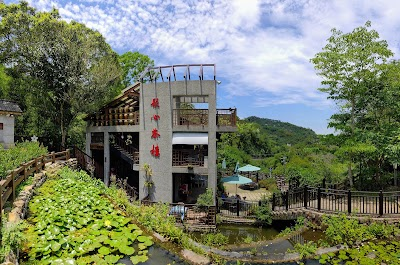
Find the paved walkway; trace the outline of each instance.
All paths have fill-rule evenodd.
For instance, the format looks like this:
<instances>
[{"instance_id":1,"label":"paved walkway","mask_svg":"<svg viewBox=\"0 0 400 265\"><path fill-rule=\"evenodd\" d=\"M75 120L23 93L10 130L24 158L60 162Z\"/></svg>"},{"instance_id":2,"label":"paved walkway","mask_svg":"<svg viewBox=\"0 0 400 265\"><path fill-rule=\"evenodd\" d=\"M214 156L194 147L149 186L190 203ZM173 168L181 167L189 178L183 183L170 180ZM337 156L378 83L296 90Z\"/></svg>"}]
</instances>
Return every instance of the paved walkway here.
<instances>
[{"instance_id":1,"label":"paved walkway","mask_svg":"<svg viewBox=\"0 0 400 265\"><path fill-rule=\"evenodd\" d=\"M242 199L246 197L245 201L259 201L264 196L270 197L272 193L264 188L262 188L255 190L244 190L239 188L239 186L238 186L236 191L236 185L234 184L230 184L224 183L225 190L229 195L230 196L234 196L235 194L239 194Z\"/></svg>"}]
</instances>

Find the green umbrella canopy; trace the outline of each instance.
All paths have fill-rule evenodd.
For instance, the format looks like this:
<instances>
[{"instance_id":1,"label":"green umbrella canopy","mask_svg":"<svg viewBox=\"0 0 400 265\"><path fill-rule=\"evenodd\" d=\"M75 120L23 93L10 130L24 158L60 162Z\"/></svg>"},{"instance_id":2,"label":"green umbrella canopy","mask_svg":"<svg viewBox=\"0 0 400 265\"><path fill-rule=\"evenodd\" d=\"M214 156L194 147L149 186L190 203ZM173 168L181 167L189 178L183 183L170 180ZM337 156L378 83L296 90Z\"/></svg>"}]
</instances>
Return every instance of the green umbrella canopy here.
<instances>
[{"instance_id":1,"label":"green umbrella canopy","mask_svg":"<svg viewBox=\"0 0 400 265\"><path fill-rule=\"evenodd\" d=\"M244 177L240 175L233 175L235 176L226 177L222 179L223 184L224 183L231 184L238 184L236 185L246 184L252 182L252 180L248 178Z\"/></svg>"},{"instance_id":2,"label":"green umbrella canopy","mask_svg":"<svg viewBox=\"0 0 400 265\"><path fill-rule=\"evenodd\" d=\"M248 164L247 165L242 167L238 168L238 171L245 172L259 171L260 169L261 168Z\"/></svg>"}]
</instances>

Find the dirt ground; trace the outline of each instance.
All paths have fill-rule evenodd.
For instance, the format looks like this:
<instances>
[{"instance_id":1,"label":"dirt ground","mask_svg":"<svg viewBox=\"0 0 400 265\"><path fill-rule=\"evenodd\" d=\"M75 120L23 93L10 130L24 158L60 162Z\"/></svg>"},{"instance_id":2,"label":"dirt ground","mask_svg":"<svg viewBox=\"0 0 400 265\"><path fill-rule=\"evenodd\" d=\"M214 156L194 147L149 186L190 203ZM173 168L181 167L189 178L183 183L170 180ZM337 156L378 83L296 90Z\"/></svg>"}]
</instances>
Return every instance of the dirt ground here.
<instances>
[{"instance_id":1,"label":"dirt ground","mask_svg":"<svg viewBox=\"0 0 400 265\"><path fill-rule=\"evenodd\" d=\"M272 194L264 188L262 188L255 190L246 190L240 189L238 184L237 191L236 193L236 185L234 184L230 184L224 183L225 190L228 194L228 196L234 196L235 194L239 194L242 199L244 199L244 196L246 201L258 201L265 195L269 197Z\"/></svg>"}]
</instances>

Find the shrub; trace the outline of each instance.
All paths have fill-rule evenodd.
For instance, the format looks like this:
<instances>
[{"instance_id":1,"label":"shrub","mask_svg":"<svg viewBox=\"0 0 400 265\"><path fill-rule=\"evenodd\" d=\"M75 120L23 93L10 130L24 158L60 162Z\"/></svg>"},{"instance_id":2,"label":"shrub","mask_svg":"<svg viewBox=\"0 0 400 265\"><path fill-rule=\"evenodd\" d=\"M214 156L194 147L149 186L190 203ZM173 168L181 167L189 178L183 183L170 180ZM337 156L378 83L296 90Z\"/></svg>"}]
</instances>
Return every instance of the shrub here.
<instances>
[{"instance_id":1,"label":"shrub","mask_svg":"<svg viewBox=\"0 0 400 265\"><path fill-rule=\"evenodd\" d=\"M267 178L259 181L259 186L268 190L272 192L278 190L276 179L272 178Z\"/></svg>"},{"instance_id":2,"label":"shrub","mask_svg":"<svg viewBox=\"0 0 400 265\"><path fill-rule=\"evenodd\" d=\"M256 211L256 219L263 224L268 225L269 225L272 223L272 219L271 208L269 202L269 200L264 196L261 200L261 206L258 207Z\"/></svg>"},{"instance_id":3,"label":"shrub","mask_svg":"<svg viewBox=\"0 0 400 265\"><path fill-rule=\"evenodd\" d=\"M208 233L206 234L202 234L201 237L201 242L205 245L215 247L220 247L226 245L228 242L228 237L220 233Z\"/></svg>"},{"instance_id":4,"label":"shrub","mask_svg":"<svg viewBox=\"0 0 400 265\"><path fill-rule=\"evenodd\" d=\"M9 149L5 150L0 146L0 179L5 178L7 174L7 171L12 170L18 167L22 163L26 162L34 158L38 157L42 155L47 154L47 148L43 147L37 142L23 142L15 144L17 145Z\"/></svg>"},{"instance_id":5,"label":"shrub","mask_svg":"<svg viewBox=\"0 0 400 265\"><path fill-rule=\"evenodd\" d=\"M201 207L202 206L213 206L214 204L214 199L213 190L211 188L207 188L205 193L199 195L198 199L196 204Z\"/></svg>"}]
</instances>

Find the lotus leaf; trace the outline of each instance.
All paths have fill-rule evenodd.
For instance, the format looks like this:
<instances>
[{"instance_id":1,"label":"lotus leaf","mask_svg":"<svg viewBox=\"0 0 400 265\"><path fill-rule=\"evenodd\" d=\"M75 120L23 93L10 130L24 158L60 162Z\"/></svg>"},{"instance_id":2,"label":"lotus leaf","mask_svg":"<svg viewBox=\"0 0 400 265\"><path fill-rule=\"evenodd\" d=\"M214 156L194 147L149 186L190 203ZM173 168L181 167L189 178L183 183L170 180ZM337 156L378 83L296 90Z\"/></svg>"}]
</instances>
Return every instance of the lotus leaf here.
<instances>
[{"instance_id":1,"label":"lotus leaf","mask_svg":"<svg viewBox=\"0 0 400 265\"><path fill-rule=\"evenodd\" d=\"M128 246L124 244L121 244L118 248L118 250L122 253L126 255L132 255L135 251L136 250L132 247Z\"/></svg>"},{"instance_id":2,"label":"lotus leaf","mask_svg":"<svg viewBox=\"0 0 400 265\"><path fill-rule=\"evenodd\" d=\"M133 264L137 264L141 262L144 262L148 260L148 257L144 255L140 255L138 256L134 256L130 257L130 259Z\"/></svg>"},{"instance_id":3,"label":"lotus leaf","mask_svg":"<svg viewBox=\"0 0 400 265\"><path fill-rule=\"evenodd\" d=\"M121 257L118 255L108 255L104 257L104 260L109 263L112 264L113 264L117 263L120 259Z\"/></svg>"},{"instance_id":4,"label":"lotus leaf","mask_svg":"<svg viewBox=\"0 0 400 265\"><path fill-rule=\"evenodd\" d=\"M57 242L52 242L51 245L51 249L55 252L59 250L61 248L61 244Z\"/></svg>"},{"instance_id":5,"label":"lotus leaf","mask_svg":"<svg viewBox=\"0 0 400 265\"><path fill-rule=\"evenodd\" d=\"M143 243L139 243L138 246L139 249L142 250L146 249L148 247Z\"/></svg>"},{"instance_id":6,"label":"lotus leaf","mask_svg":"<svg viewBox=\"0 0 400 265\"><path fill-rule=\"evenodd\" d=\"M108 255L110 253L110 249L106 247L102 246L104 247L102 247L98 250L99 254L104 255Z\"/></svg>"}]
</instances>

